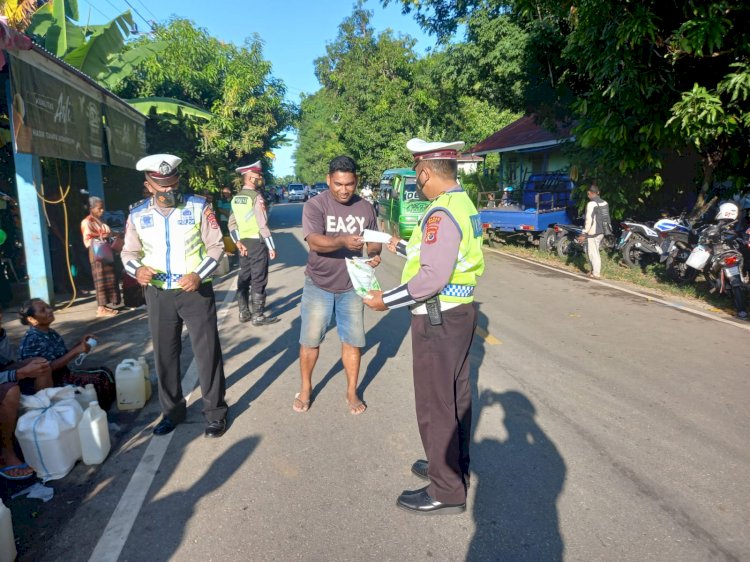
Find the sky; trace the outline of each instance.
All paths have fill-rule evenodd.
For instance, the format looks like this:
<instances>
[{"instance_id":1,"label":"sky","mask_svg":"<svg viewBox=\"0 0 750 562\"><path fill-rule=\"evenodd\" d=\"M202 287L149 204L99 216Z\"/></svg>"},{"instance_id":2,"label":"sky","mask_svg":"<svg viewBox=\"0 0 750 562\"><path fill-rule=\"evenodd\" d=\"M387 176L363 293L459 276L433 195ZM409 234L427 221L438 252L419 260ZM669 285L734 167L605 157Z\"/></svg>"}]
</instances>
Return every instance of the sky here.
<instances>
[{"instance_id":1,"label":"sky","mask_svg":"<svg viewBox=\"0 0 750 562\"><path fill-rule=\"evenodd\" d=\"M240 45L256 32L264 43L264 57L272 63L272 74L287 85L287 98L298 104L301 93L313 94L320 86L315 77L313 63L315 59L325 54L326 45L334 41L338 33L338 25L353 12L354 0L278 0L261 2L254 0L78 0L80 20L85 21L90 16L91 23L102 23L129 9L141 31L148 30L148 19L164 23L173 15L190 19L218 39ZM412 14L402 15L398 1L384 9L378 0L366 0L365 8L374 12L372 24L377 33L389 28L397 34L409 35L417 40L416 51L423 55L436 41L420 29ZM293 145L275 149L274 175L278 177L294 173Z\"/></svg>"}]
</instances>

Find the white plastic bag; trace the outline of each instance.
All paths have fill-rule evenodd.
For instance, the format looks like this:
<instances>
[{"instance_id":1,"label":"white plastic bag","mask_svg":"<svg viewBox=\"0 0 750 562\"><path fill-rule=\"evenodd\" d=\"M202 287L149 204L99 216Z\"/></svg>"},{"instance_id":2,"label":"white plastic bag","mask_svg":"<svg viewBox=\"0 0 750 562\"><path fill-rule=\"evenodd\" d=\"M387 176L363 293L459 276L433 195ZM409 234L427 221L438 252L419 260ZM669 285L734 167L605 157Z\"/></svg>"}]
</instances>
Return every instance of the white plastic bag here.
<instances>
[{"instance_id":1,"label":"white plastic bag","mask_svg":"<svg viewBox=\"0 0 750 562\"><path fill-rule=\"evenodd\" d=\"M75 397L75 387L69 387L43 389L32 396L21 396L22 407L29 410L18 419L15 433L23 452L25 461L34 469L43 481L58 479L68 474L75 464L82 456L80 441L77 428L83 414L81 407Z\"/></svg>"},{"instance_id":2,"label":"white plastic bag","mask_svg":"<svg viewBox=\"0 0 750 562\"><path fill-rule=\"evenodd\" d=\"M355 292L360 296L364 298L370 298L367 293L371 290L382 290L376 278L374 268L367 263L370 259L360 258L346 258L346 262L347 270L353 285Z\"/></svg>"}]
</instances>

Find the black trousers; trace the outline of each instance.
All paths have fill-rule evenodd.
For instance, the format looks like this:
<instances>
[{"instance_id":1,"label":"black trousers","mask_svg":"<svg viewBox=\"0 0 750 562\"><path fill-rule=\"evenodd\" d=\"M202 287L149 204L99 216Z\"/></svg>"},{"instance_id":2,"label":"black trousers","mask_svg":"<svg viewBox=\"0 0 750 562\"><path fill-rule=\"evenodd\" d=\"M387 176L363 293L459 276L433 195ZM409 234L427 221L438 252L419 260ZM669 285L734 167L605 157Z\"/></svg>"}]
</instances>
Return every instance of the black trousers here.
<instances>
[{"instance_id":1,"label":"black trousers","mask_svg":"<svg viewBox=\"0 0 750 562\"><path fill-rule=\"evenodd\" d=\"M431 497L444 503L459 504L465 502L469 473L469 451L471 428L471 400L469 352L473 340L477 317L475 305L470 302L442 312L443 325L431 326L427 315L412 315L411 326L413 354L413 372L417 420L420 434L429 465L428 474L430 481L428 492Z\"/></svg>"},{"instance_id":2,"label":"black trousers","mask_svg":"<svg viewBox=\"0 0 750 562\"><path fill-rule=\"evenodd\" d=\"M241 240L242 244L247 248L248 256L239 256L240 271L238 275L237 287L237 291L242 294L247 295L249 290L252 294L265 296L265 291L268 280L269 254L265 243L262 239L246 238Z\"/></svg>"},{"instance_id":3,"label":"black trousers","mask_svg":"<svg viewBox=\"0 0 750 562\"><path fill-rule=\"evenodd\" d=\"M181 290L162 290L150 285L146 287L145 295L153 343L155 366L158 377L159 399L163 415L177 423L184 421L186 414L186 403L182 391L180 357L182 348L181 335L183 324L187 327L198 371L204 406L203 413L208 421L219 421L226 417L228 408L225 399L226 386L221 348L218 333L215 298L212 283L202 283L198 291L188 292Z\"/></svg>"}]
</instances>

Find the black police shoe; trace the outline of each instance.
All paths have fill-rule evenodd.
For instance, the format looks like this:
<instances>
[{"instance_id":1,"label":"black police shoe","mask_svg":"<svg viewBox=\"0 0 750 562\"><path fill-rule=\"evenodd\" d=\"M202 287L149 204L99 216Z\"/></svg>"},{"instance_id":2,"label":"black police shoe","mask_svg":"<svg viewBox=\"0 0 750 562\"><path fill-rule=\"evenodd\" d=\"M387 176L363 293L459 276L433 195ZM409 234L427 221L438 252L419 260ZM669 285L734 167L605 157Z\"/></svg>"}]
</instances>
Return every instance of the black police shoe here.
<instances>
[{"instance_id":1,"label":"black police shoe","mask_svg":"<svg viewBox=\"0 0 750 562\"><path fill-rule=\"evenodd\" d=\"M421 459L413 463L411 470L413 474L424 480L429 480L428 473L428 461Z\"/></svg>"},{"instance_id":2,"label":"black police shoe","mask_svg":"<svg viewBox=\"0 0 750 562\"><path fill-rule=\"evenodd\" d=\"M166 417L159 422L153 430L153 434L159 436L168 434L172 432L176 427L177 423Z\"/></svg>"},{"instance_id":3,"label":"black police shoe","mask_svg":"<svg viewBox=\"0 0 750 562\"><path fill-rule=\"evenodd\" d=\"M208 422L204 434L205 437L210 438L216 438L220 437L225 433L227 426L226 418L222 420Z\"/></svg>"},{"instance_id":4,"label":"black police shoe","mask_svg":"<svg viewBox=\"0 0 750 562\"><path fill-rule=\"evenodd\" d=\"M466 508L466 503L456 504L449 504L437 501L429 495L426 487L414 493L402 493L397 500L397 506L409 512L426 515L441 514L459 514L464 512Z\"/></svg>"}]
</instances>

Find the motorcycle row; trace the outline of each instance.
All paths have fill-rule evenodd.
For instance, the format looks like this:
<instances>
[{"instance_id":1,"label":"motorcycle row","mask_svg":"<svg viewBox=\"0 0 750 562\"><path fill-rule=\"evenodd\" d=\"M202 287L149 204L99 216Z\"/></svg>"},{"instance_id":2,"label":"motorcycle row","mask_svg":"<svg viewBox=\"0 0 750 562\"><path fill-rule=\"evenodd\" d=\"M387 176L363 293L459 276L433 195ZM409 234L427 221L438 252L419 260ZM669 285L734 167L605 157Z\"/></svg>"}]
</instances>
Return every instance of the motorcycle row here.
<instances>
[{"instance_id":1,"label":"motorcycle row","mask_svg":"<svg viewBox=\"0 0 750 562\"><path fill-rule=\"evenodd\" d=\"M631 268L638 268L657 261L665 264L665 272L668 279L679 285L693 283L702 273L712 293L726 294L732 298L738 318L748 319L745 293L750 280L750 228L740 227L740 207L735 201L727 201L719 205L718 211L712 222L690 222L684 213L676 218L663 218L653 223L644 223L625 221L620 223L621 231L618 239L613 236L604 238L602 248L621 252L624 263ZM562 257L585 253L585 244L578 242L583 230L575 225L554 225L555 236L543 236L540 240L541 250L555 251Z\"/></svg>"}]
</instances>

